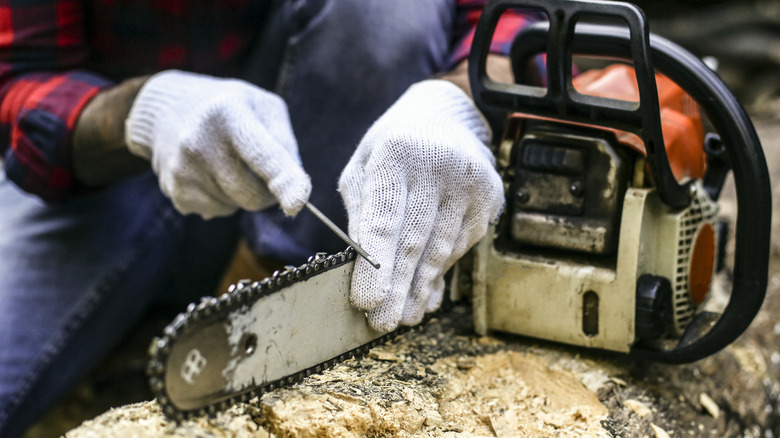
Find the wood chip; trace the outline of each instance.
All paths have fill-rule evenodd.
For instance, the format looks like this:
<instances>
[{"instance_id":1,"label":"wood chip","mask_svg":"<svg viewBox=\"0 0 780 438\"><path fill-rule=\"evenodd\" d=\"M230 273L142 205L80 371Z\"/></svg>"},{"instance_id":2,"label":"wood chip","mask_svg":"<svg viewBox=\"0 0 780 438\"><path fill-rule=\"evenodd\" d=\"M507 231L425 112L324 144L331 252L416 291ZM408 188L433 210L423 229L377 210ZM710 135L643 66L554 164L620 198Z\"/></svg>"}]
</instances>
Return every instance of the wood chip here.
<instances>
[{"instance_id":1,"label":"wood chip","mask_svg":"<svg viewBox=\"0 0 780 438\"><path fill-rule=\"evenodd\" d=\"M623 402L623 405L630 409L640 417L646 417L652 415L652 410L640 401L633 399L629 399Z\"/></svg>"},{"instance_id":2,"label":"wood chip","mask_svg":"<svg viewBox=\"0 0 780 438\"><path fill-rule=\"evenodd\" d=\"M382 351L375 350L371 350L368 355L370 358L381 361L399 362L403 361L403 358L393 353Z\"/></svg>"},{"instance_id":3,"label":"wood chip","mask_svg":"<svg viewBox=\"0 0 780 438\"><path fill-rule=\"evenodd\" d=\"M654 433L656 438L670 438L669 434L662 428L652 423L651 422L651 427Z\"/></svg>"},{"instance_id":4,"label":"wood chip","mask_svg":"<svg viewBox=\"0 0 780 438\"><path fill-rule=\"evenodd\" d=\"M699 397L699 401L702 406L714 419L718 419L720 414L720 409L717 403L710 397L706 393L701 393Z\"/></svg>"},{"instance_id":5,"label":"wood chip","mask_svg":"<svg viewBox=\"0 0 780 438\"><path fill-rule=\"evenodd\" d=\"M624 380L616 377L612 377L608 380L614 383L618 386L621 387L625 387L627 386L627 382Z\"/></svg>"},{"instance_id":6,"label":"wood chip","mask_svg":"<svg viewBox=\"0 0 780 438\"><path fill-rule=\"evenodd\" d=\"M429 427L437 427L443 424L443 419L440 413L436 410L431 409L426 411L424 415L425 415L425 425Z\"/></svg>"},{"instance_id":7,"label":"wood chip","mask_svg":"<svg viewBox=\"0 0 780 438\"><path fill-rule=\"evenodd\" d=\"M475 362L473 358L467 357L459 357L456 362L456 365L459 370L464 371L472 368L475 366Z\"/></svg>"}]
</instances>

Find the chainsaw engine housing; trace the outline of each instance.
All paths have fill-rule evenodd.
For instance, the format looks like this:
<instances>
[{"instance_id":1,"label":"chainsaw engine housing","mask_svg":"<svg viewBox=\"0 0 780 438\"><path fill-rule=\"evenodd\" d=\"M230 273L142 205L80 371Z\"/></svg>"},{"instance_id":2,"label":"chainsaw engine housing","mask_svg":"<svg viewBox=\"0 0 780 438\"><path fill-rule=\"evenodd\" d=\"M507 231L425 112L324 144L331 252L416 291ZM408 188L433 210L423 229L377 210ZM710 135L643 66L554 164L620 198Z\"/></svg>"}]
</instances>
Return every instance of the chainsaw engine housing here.
<instances>
[{"instance_id":1,"label":"chainsaw engine housing","mask_svg":"<svg viewBox=\"0 0 780 438\"><path fill-rule=\"evenodd\" d=\"M625 147L618 147L614 134L605 131L578 129L566 129L565 125L538 124L535 128L529 130L514 143L509 153L512 161L504 173L504 180L508 187L508 233L505 237L508 247L513 243L596 254L613 254L616 248L619 224L619 214L634 164Z\"/></svg>"},{"instance_id":2,"label":"chainsaw engine housing","mask_svg":"<svg viewBox=\"0 0 780 438\"><path fill-rule=\"evenodd\" d=\"M716 236L704 230L715 230L718 208L699 182L692 185L693 201L688 208L676 209L666 206L652 187L636 186L634 171L641 173L645 159L617 140L613 132L547 123L529 130L509 129L523 134L518 138L503 139L500 163L509 164L500 170L507 189L507 208L500 222L475 249L471 274L476 329L480 333L496 330L589 347L626 352L639 340L648 341L681 336L698 305L691 290L690 278L696 269L703 269L707 289L712 276L717 245ZM697 243L710 246L693 258L693 251Z\"/></svg>"},{"instance_id":3,"label":"chainsaw engine housing","mask_svg":"<svg viewBox=\"0 0 780 438\"><path fill-rule=\"evenodd\" d=\"M472 293L477 332L501 331L582 346L629 353L637 357L673 363L691 362L719 351L743 333L758 312L766 292L771 221L771 186L761 146L749 117L717 75L696 57L674 43L650 33L642 10L629 3L595 0L493 0L485 6L476 29L469 58L469 77L474 100L494 130L493 146L506 194L506 207L500 219L471 253L457 264L450 286L455 297ZM733 252L726 264L730 271L731 293L721 312L704 311L723 238L717 202L728 174L733 175L737 206ZM514 40L510 60L517 83L497 82L489 77L486 66L493 32L503 13L518 9L546 16L548 21L526 27ZM574 73L574 55L617 62L603 71ZM542 87L522 81L522 76L541 53L546 61ZM699 106L712 130L705 137Z\"/></svg>"}]
</instances>

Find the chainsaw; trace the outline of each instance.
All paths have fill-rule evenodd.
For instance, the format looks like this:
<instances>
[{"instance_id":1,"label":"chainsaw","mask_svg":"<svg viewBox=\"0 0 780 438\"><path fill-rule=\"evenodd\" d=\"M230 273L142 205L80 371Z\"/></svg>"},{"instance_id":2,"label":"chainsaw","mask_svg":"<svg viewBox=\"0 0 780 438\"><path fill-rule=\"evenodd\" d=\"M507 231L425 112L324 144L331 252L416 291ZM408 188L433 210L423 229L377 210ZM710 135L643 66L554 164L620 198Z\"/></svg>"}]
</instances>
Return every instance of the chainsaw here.
<instances>
[{"instance_id":1,"label":"chainsaw","mask_svg":"<svg viewBox=\"0 0 780 438\"><path fill-rule=\"evenodd\" d=\"M477 28L469 60L470 82L476 104L501 136L493 144L505 186L507 210L498 224L476 249L454 285L471 284L476 332L496 330L586 347L629 353L642 358L673 363L691 362L716 352L735 340L749 325L762 304L766 289L771 219L771 189L764 155L749 117L715 73L696 57L668 40L649 33L642 11L626 3L530 0L495 0L486 6ZM547 55L546 87L494 82L487 73L486 62L491 35L501 14L518 7L549 17L547 21L525 29L514 41L510 58L517 78L537 54ZM718 219L718 200L728 173L733 173L738 211L732 272L733 286L727 306L717 314L703 309L724 248L727 228ZM631 64L616 64L599 71L588 71L573 77L574 55L623 60ZM715 130L704 135L701 112Z\"/></svg>"},{"instance_id":2,"label":"chainsaw","mask_svg":"<svg viewBox=\"0 0 780 438\"><path fill-rule=\"evenodd\" d=\"M505 186L506 208L497 224L452 270L448 286L453 297L471 296L476 331L510 333L674 363L691 362L724 348L745 330L761 307L767 282L771 201L768 171L755 130L741 106L716 75L698 59L677 45L650 33L642 11L627 3L591 1L497 0L487 4L478 23L469 60L469 75L474 99L496 134L492 145ZM211 413L315 373L384 342L408 328L382 334L370 328L363 313L349 305L350 280L357 251L351 247L335 255L317 254L300 266L290 266L261 281L241 281L226 293L191 304L151 344L147 370L151 387L164 413L175 420ZM517 8L547 16L548 22L529 27L516 37L510 56L517 79L539 55L546 55L546 87L495 82L487 75L486 64L492 35L501 14ZM704 310L714 273L722 256L727 228L718 217L720 191L731 172L736 186L738 205L731 299L720 314ZM602 69L573 75L573 55L622 60ZM700 110L714 129L705 135ZM587 24L596 19L620 24Z\"/></svg>"}]
</instances>

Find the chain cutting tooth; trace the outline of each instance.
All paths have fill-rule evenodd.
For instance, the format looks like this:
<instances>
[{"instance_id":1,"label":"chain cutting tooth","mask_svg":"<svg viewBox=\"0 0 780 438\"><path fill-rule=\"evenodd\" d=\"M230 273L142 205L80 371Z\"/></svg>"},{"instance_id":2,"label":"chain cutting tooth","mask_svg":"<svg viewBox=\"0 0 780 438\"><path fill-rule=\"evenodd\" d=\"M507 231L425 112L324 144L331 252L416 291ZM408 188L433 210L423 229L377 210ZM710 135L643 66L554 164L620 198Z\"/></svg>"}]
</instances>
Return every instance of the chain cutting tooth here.
<instances>
[{"instance_id":1,"label":"chain cutting tooth","mask_svg":"<svg viewBox=\"0 0 780 438\"><path fill-rule=\"evenodd\" d=\"M153 391L160 392L164 389L164 382L159 378L154 378L150 379L150 386Z\"/></svg>"},{"instance_id":2,"label":"chain cutting tooth","mask_svg":"<svg viewBox=\"0 0 780 438\"><path fill-rule=\"evenodd\" d=\"M186 314L184 313L179 313L171 325L178 331L179 329L187 324L188 318Z\"/></svg>"},{"instance_id":3,"label":"chain cutting tooth","mask_svg":"<svg viewBox=\"0 0 780 438\"><path fill-rule=\"evenodd\" d=\"M253 281L250 279L242 279L237 282L237 287L241 289L245 288Z\"/></svg>"},{"instance_id":4,"label":"chain cutting tooth","mask_svg":"<svg viewBox=\"0 0 780 438\"><path fill-rule=\"evenodd\" d=\"M159 375L164 370L164 366L159 362L155 361L152 361L147 364L146 371L148 375Z\"/></svg>"},{"instance_id":5,"label":"chain cutting tooth","mask_svg":"<svg viewBox=\"0 0 780 438\"><path fill-rule=\"evenodd\" d=\"M158 350L162 347L161 343L161 339L157 337L154 337L150 343L148 350L147 350L150 357L154 357L158 355Z\"/></svg>"},{"instance_id":6,"label":"chain cutting tooth","mask_svg":"<svg viewBox=\"0 0 780 438\"><path fill-rule=\"evenodd\" d=\"M171 343L166 340L161 340L159 344L158 345L158 349L159 353L164 354L169 354L171 349Z\"/></svg>"}]
</instances>

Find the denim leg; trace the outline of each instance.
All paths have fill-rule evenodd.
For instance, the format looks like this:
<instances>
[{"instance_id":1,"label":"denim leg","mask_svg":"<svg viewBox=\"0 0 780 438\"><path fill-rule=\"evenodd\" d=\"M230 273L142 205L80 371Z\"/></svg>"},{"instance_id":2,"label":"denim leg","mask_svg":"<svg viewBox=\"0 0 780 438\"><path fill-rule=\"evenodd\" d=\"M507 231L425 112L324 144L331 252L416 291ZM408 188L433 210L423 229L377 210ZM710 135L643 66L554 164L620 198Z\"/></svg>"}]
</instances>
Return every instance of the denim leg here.
<instances>
[{"instance_id":1,"label":"denim leg","mask_svg":"<svg viewBox=\"0 0 780 438\"><path fill-rule=\"evenodd\" d=\"M0 349L0 436L13 437L21 433L89 372L92 366L125 336L152 301L189 293L191 298L211 293L233 249L238 234L237 217L208 222L178 214L160 192L154 175L145 174L92 194L60 204L46 205L36 198L24 194L0 175Z\"/></svg>"},{"instance_id":2,"label":"denim leg","mask_svg":"<svg viewBox=\"0 0 780 438\"><path fill-rule=\"evenodd\" d=\"M277 36L276 42L286 44L274 89L287 102L305 170L310 174L313 184L311 202L346 230L347 216L337 189L338 177L366 130L412 83L428 78L447 67L455 6L453 0L404 0L382 1L352 0L299 0L286 2L294 27L286 41ZM246 235L254 251L295 264L317 251L334 252L346 246L305 209L294 219L286 218L277 208L263 212L245 216Z\"/></svg>"}]
</instances>

